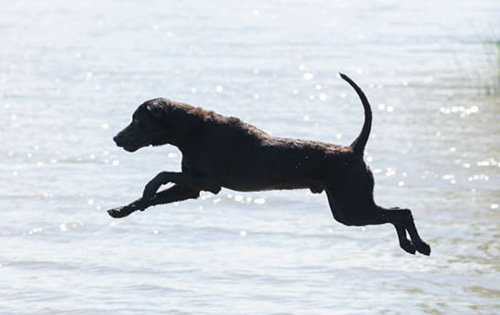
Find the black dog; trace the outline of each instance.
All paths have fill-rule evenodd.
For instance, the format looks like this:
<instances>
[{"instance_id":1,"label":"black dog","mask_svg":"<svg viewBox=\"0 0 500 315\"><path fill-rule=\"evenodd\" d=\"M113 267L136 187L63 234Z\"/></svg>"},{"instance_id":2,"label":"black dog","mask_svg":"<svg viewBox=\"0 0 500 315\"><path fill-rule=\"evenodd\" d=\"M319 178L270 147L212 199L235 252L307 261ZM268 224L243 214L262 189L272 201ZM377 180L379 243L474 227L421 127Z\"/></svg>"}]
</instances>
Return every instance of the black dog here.
<instances>
[{"instance_id":1,"label":"black dog","mask_svg":"<svg viewBox=\"0 0 500 315\"><path fill-rule=\"evenodd\" d=\"M375 204L373 197L374 178L362 157L371 129L372 115L370 105L362 90L346 75L340 76L355 89L364 107L365 120L361 133L350 146L342 146L321 142L275 137L236 118L223 116L203 109L161 98L146 101L134 112L132 123L114 137L116 144L131 153L144 146L170 144L176 146L182 153L182 172L161 172L145 186L143 197L126 206L109 210L109 214L115 218L125 217L135 211L145 209L150 206L197 198L201 190L217 194L223 187L239 191L255 191L279 189L309 189L314 193L326 192L332 213L336 220L346 225L357 226L391 223L395 226L401 248L412 255L417 251L425 255L430 255L430 248L419 236L410 210L396 208L386 209ZM169 183L174 185L157 193L160 186ZM407 231L412 241L407 240Z\"/></svg>"}]
</instances>

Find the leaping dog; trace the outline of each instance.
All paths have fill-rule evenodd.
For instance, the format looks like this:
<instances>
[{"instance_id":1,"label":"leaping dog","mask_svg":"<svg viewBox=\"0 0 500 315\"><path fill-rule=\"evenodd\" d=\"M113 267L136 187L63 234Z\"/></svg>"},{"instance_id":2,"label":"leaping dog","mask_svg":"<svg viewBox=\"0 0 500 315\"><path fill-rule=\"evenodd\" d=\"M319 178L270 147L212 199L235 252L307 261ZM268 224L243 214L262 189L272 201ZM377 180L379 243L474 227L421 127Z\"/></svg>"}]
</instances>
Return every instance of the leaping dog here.
<instances>
[{"instance_id":1,"label":"leaping dog","mask_svg":"<svg viewBox=\"0 0 500 315\"><path fill-rule=\"evenodd\" d=\"M107 210L113 218L122 218L138 210L142 211L151 206L198 198L201 190L217 194L222 187L238 191L257 191L281 189L309 189L313 193L326 193L333 217L341 223L350 226L360 226L390 223L394 225L397 232L400 247L408 253L430 255L431 249L419 236L410 209L386 208L376 205L373 198L374 178L363 158L364 150L371 130L372 114L369 102L361 88L346 75L339 75L352 86L360 98L364 108L365 121L360 134L349 146L343 146L322 142L278 137L272 136L261 130L234 117L227 117L196 107L162 98L158 98L146 101L134 112L132 122L114 137L115 144L132 153L142 147L169 144L176 146L182 152L182 172L160 172L146 185L142 197L126 206ZM161 185L174 184L165 190L158 191Z\"/></svg>"}]
</instances>

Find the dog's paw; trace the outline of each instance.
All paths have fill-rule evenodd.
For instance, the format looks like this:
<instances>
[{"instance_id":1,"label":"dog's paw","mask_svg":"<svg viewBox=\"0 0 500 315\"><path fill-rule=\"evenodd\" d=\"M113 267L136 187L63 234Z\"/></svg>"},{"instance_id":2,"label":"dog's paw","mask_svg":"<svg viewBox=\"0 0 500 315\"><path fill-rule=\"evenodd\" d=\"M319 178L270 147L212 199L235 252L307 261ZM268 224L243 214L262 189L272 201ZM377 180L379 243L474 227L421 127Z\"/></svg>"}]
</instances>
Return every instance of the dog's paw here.
<instances>
[{"instance_id":1,"label":"dog's paw","mask_svg":"<svg viewBox=\"0 0 500 315\"><path fill-rule=\"evenodd\" d=\"M425 255L429 256L431 252L431 250L430 246L426 243L422 241L416 248L417 251L422 254Z\"/></svg>"},{"instance_id":2,"label":"dog's paw","mask_svg":"<svg viewBox=\"0 0 500 315\"><path fill-rule=\"evenodd\" d=\"M132 207L128 206L123 206L125 207L120 207L111 209L107 211L110 216L114 218L121 218L125 217L129 215L136 210L138 210Z\"/></svg>"},{"instance_id":3,"label":"dog's paw","mask_svg":"<svg viewBox=\"0 0 500 315\"><path fill-rule=\"evenodd\" d=\"M400 243L400 247L405 251L410 254L411 254L415 255L416 251L415 247L411 241L407 241L407 242Z\"/></svg>"}]
</instances>

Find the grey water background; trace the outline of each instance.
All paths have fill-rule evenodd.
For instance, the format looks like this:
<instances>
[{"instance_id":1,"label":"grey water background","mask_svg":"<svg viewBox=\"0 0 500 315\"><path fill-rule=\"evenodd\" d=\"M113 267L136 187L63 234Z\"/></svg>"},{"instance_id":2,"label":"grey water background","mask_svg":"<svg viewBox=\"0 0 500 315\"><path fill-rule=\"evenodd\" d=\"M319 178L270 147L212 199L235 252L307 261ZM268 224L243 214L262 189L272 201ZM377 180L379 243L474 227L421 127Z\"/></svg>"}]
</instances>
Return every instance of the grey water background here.
<instances>
[{"instance_id":1,"label":"grey water background","mask_svg":"<svg viewBox=\"0 0 500 315\"><path fill-rule=\"evenodd\" d=\"M487 314L500 313L499 211L500 195L500 115L499 76L500 3L488 0L442 1L205 1L2 1L0 8L0 314L15 314ZM129 122L134 108L147 99L162 96L241 118L275 135L349 144L358 134L363 121L362 106L350 87L335 76L341 70L361 84L372 103L375 121L365 155L376 177L375 198L379 204L412 208L421 236L432 245L432 256L410 256L399 249L392 226L346 227L333 221L325 195L312 195L306 190L241 193L225 190L218 195L203 194L201 199L152 208L119 221L109 218L104 210L128 203L140 196L145 183L161 170L179 170L181 156L174 147L145 148L131 155L113 145L112 136Z\"/></svg>"}]
</instances>

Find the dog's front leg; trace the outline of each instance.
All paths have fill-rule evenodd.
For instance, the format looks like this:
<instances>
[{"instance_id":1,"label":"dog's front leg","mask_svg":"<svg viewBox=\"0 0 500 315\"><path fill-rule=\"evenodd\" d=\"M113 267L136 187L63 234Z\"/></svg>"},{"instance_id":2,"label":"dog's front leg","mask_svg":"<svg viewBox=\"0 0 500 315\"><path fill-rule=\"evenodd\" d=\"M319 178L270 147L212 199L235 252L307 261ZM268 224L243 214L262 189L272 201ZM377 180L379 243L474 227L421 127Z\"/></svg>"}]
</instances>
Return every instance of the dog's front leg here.
<instances>
[{"instance_id":1,"label":"dog's front leg","mask_svg":"<svg viewBox=\"0 0 500 315\"><path fill-rule=\"evenodd\" d=\"M195 199L199 197L199 191L177 185L175 185L158 193L151 199L147 199L141 198L125 206L112 209L108 210L108 214L114 218L121 218L125 217L138 210L142 211L151 206L181 201L189 199Z\"/></svg>"},{"instance_id":2,"label":"dog's front leg","mask_svg":"<svg viewBox=\"0 0 500 315\"><path fill-rule=\"evenodd\" d=\"M208 191L217 194L221 189L221 185L216 182L216 181L209 178L194 176L190 174L186 173L172 172L161 172L152 179L145 187L143 194L143 199L147 200L152 198L161 185L169 183L173 183L178 184L182 186L188 187L194 190L201 191Z\"/></svg>"}]
</instances>

